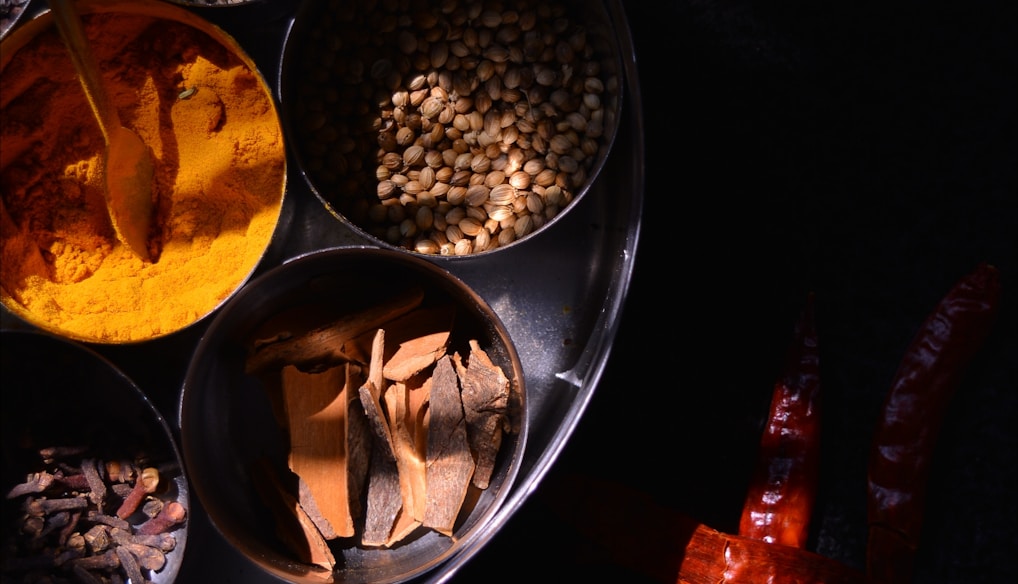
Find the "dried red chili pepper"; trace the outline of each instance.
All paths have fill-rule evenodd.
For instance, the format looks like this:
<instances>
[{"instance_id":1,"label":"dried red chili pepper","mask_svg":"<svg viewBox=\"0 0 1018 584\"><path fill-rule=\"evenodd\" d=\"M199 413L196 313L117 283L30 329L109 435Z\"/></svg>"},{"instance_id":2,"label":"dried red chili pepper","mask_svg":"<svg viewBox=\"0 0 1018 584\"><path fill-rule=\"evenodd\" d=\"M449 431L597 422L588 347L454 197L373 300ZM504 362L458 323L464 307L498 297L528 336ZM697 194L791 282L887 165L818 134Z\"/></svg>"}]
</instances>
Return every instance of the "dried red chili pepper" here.
<instances>
[{"instance_id":1,"label":"dried red chili pepper","mask_svg":"<svg viewBox=\"0 0 1018 584\"><path fill-rule=\"evenodd\" d=\"M814 315L814 296L810 294L796 324L793 341L788 350L782 376L774 383L768 419L761 438L757 464L751 477L740 520L738 535L745 537L800 548L805 546L816 495L819 474L821 409L820 396L819 354Z\"/></svg>"},{"instance_id":2,"label":"dried red chili pepper","mask_svg":"<svg viewBox=\"0 0 1018 584\"><path fill-rule=\"evenodd\" d=\"M550 480L538 493L549 509L586 538L599 544L603 560L664 584L869 584L862 573L838 561L810 551L720 532L666 505L660 504L649 494L622 483L587 475L565 474Z\"/></svg>"},{"instance_id":3,"label":"dried red chili pepper","mask_svg":"<svg viewBox=\"0 0 1018 584\"><path fill-rule=\"evenodd\" d=\"M868 472L868 520L867 573L873 581L879 583L906 583L912 581L913 564L922 524L927 479L934 447L946 406L960 384L963 373L990 333L998 309L1000 294L999 272L995 267L984 263L958 281L927 318L908 347L893 380L874 434Z\"/></svg>"}]
</instances>

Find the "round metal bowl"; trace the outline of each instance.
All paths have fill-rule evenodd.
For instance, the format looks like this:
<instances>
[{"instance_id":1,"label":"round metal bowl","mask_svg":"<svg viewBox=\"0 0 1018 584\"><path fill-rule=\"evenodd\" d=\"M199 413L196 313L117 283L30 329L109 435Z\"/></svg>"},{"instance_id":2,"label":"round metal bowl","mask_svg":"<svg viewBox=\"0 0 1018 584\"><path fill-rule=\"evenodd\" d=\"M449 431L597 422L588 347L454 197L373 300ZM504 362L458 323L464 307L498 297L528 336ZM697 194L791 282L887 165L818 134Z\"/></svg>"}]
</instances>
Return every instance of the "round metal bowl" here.
<instances>
[{"instance_id":1,"label":"round metal bowl","mask_svg":"<svg viewBox=\"0 0 1018 584\"><path fill-rule=\"evenodd\" d=\"M0 39L4 38L8 33L12 29L16 26L27 10L30 8L31 0L2 0L0 3Z\"/></svg>"},{"instance_id":2,"label":"round metal bowl","mask_svg":"<svg viewBox=\"0 0 1018 584\"><path fill-rule=\"evenodd\" d=\"M328 249L297 257L259 276L230 300L214 318L194 354L183 384L179 413L182 448L194 491L221 536L246 558L274 576L293 582L393 583L405 581L434 568L482 536L509 493L520 467L527 433L525 389L521 363L509 335L495 312L460 280L428 260L398 251L365 246ZM363 519L355 519L356 535L331 538L327 543L335 560L334 566L319 567L286 545L283 525L293 519L272 514L278 496L265 497L266 465L296 500L290 464L289 429L296 425L284 414L279 363L267 372L252 369L250 360L265 344L255 339L293 339L342 321L384 298L418 287L424 292L421 307L451 305L456 313L446 353L471 357L468 339L473 339L510 381L505 429L487 488L470 490L450 536L422 526L397 543L363 545ZM365 351L360 350L339 361L365 366ZM364 328L369 337L383 324ZM365 447L348 449L365 454Z\"/></svg>"},{"instance_id":3,"label":"round metal bowl","mask_svg":"<svg viewBox=\"0 0 1018 584\"><path fill-rule=\"evenodd\" d=\"M101 462L127 461L160 469L157 490L149 496L164 503L175 502L190 514L188 482L170 427L146 396L129 378L97 353L77 343L41 332L0 331L0 375L4 392L2 415L3 484L6 494L30 477L31 473L45 471L54 473L60 463L76 467L86 458ZM3 516L4 542L20 542L19 553L5 546L3 581L28 581L32 570L12 570L17 565L25 567L37 562L49 576L74 579L71 560L56 566L46 563L45 553L54 553L54 546L41 553L32 552L21 524L25 519L24 506L29 498L63 498L71 493L56 481L45 491L5 499ZM189 523L186 519L169 532L176 544L165 556L165 564L159 570L143 570L145 580L157 584L174 583L185 552ZM65 541L73 541L101 523L84 511ZM113 479L106 475L109 485L102 514L114 516L122 499L113 488ZM84 450L51 460L40 451L51 448ZM127 517L133 529L148 519L141 510ZM56 525L59 513L54 512L46 519ZM60 467L61 472L70 473L69 467Z\"/></svg>"},{"instance_id":4,"label":"round metal bowl","mask_svg":"<svg viewBox=\"0 0 1018 584\"><path fill-rule=\"evenodd\" d=\"M384 3L303 2L286 37L280 75L280 94L284 128L301 174L327 211L369 241L382 247L441 257L477 256L513 247L554 227L588 192L603 168L617 134L622 108L623 65L617 36L603 4L563 0L543 4L526 0L506 1L497 12L478 0L414 5L404 13Z\"/></svg>"},{"instance_id":5,"label":"round metal bowl","mask_svg":"<svg viewBox=\"0 0 1018 584\"><path fill-rule=\"evenodd\" d=\"M5 147L0 162L3 230L0 301L15 315L38 328L78 341L105 344L130 344L163 337L193 325L213 312L254 273L285 221L286 152L273 94L251 59L227 33L184 8L152 0L77 1L75 5L91 38L105 35L111 46L93 46L120 117L137 132L152 153L155 219L148 245L151 259L142 260L118 241L104 213L103 140L48 10L23 23L0 43L0 74L6 90L0 139ZM79 97L80 108L58 107L55 100ZM141 54L140 62L160 63L143 72L129 57ZM228 208L221 203L228 192L239 201ZM257 143L263 149L258 157L243 145ZM209 128L190 125L200 118ZM6 75L23 77L15 85ZM120 30L103 30L118 22ZM195 273L207 276L196 282Z\"/></svg>"}]
</instances>

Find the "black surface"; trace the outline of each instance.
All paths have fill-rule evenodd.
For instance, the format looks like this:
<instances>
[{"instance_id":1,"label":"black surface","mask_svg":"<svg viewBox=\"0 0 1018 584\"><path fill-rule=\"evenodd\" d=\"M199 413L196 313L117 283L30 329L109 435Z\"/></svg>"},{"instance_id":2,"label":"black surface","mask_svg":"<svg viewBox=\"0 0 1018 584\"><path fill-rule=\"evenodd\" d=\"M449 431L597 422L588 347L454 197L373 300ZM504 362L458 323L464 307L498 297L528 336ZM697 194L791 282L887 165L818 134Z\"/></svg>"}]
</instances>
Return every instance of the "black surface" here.
<instances>
[{"instance_id":1,"label":"black surface","mask_svg":"<svg viewBox=\"0 0 1018 584\"><path fill-rule=\"evenodd\" d=\"M1008 2L817 3L802 1L731 2L625 2L637 55L647 133L647 193L637 265L618 340L602 382L570 442L544 482L502 532L456 575L453 582L579 581L584 578L632 582L652 581L638 572L614 565L596 543L557 518L541 492L574 476L618 480L671 508L728 533L736 530L744 490L781 356L806 291L816 292L825 411L822 480L809 549L861 569L866 555L865 470L871 431L902 354L921 323L954 282L985 260L1000 268L1005 297L996 328L951 403L936 450L915 583L1014 582L1016 568L1016 408L1018 337L1018 239L1016 97L1018 3ZM588 510L593 514L633 502L607 499ZM633 527L616 538L647 539L634 517Z\"/></svg>"}]
</instances>

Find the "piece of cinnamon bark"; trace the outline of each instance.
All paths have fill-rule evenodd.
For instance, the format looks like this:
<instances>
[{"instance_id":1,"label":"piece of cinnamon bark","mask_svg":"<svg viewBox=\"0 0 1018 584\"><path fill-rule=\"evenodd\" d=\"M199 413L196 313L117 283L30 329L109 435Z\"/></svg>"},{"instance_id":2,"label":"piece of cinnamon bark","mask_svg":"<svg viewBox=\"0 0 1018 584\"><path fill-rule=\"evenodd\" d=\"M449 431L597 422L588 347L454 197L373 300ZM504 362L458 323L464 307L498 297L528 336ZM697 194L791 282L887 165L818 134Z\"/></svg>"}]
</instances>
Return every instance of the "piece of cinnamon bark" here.
<instances>
[{"instance_id":1,"label":"piece of cinnamon bark","mask_svg":"<svg viewBox=\"0 0 1018 584\"><path fill-rule=\"evenodd\" d=\"M350 508L350 496L348 486L346 441L348 393L357 390L347 386L348 365L340 365L318 373L303 372L293 366L284 367L281 374L282 386L290 438L289 467L308 488L301 490L299 498L305 510L316 509L320 514L310 514L325 539L354 536L354 526Z\"/></svg>"},{"instance_id":2,"label":"piece of cinnamon bark","mask_svg":"<svg viewBox=\"0 0 1018 584\"><path fill-rule=\"evenodd\" d=\"M451 331L454 323L455 308L451 303L437 306L416 309L384 325L386 333L386 351L383 371L385 378L394 381L405 381L431 366L446 353Z\"/></svg>"},{"instance_id":3,"label":"piece of cinnamon bark","mask_svg":"<svg viewBox=\"0 0 1018 584\"><path fill-rule=\"evenodd\" d=\"M457 353L454 358L462 390L461 394L469 442L477 465L471 482L480 489L487 489L495 464L495 460L500 448L503 432L510 431L507 412L510 390L510 382L501 369L493 363L475 340L469 340L470 354L464 361Z\"/></svg>"},{"instance_id":4,"label":"piece of cinnamon bark","mask_svg":"<svg viewBox=\"0 0 1018 584\"><path fill-rule=\"evenodd\" d=\"M426 453L417 451L415 444L414 429L410 422L416 416L416 412L410 412L409 389L405 383L397 382L389 386L384 397L390 421L390 429L396 461L399 472L403 505L407 519L417 521L418 526L423 519L426 503L426 486L425 459Z\"/></svg>"},{"instance_id":5,"label":"piece of cinnamon bark","mask_svg":"<svg viewBox=\"0 0 1018 584\"><path fill-rule=\"evenodd\" d=\"M314 523L294 496L281 482L280 478L266 459L260 459L250 466L250 473L259 496L265 505L269 508L276 523L276 529L281 541L294 553L298 561L319 567L323 571L313 571L309 574L320 578L322 582L331 582L336 560L326 541Z\"/></svg>"},{"instance_id":6,"label":"piece of cinnamon bark","mask_svg":"<svg viewBox=\"0 0 1018 584\"><path fill-rule=\"evenodd\" d=\"M289 364L307 370L349 361L351 349L345 345L364 333L371 331L419 306L423 299L423 290L419 287L409 287L385 299L339 318L328 325L312 329L306 333L269 342L264 340L252 343L245 365L246 372L255 373L275 367L281 367Z\"/></svg>"},{"instance_id":7,"label":"piece of cinnamon bark","mask_svg":"<svg viewBox=\"0 0 1018 584\"><path fill-rule=\"evenodd\" d=\"M368 546L382 546L388 542L396 519L403 506L398 469L394 452L392 437L386 416L382 399L386 381L382 375L382 364L385 335L383 329L378 329L373 341L367 380L359 389L360 398L371 432L371 456L367 484L367 503L362 544Z\"/></svg>"},{"instance_id":8,"label":"piece of cinnamon bark","mask_svg":"<svg viewBox=\"0 0 1018 584\"><path fill-rule=\"evenodd\" d=\"M433 374L428 415L428 439L426 463L427 497L424 525L446 535L452 535L456 519L467 492L475 466L468 442L466 426L458 381L451 357L447 355L436 363Z\"/></svg>"}]
</instances>

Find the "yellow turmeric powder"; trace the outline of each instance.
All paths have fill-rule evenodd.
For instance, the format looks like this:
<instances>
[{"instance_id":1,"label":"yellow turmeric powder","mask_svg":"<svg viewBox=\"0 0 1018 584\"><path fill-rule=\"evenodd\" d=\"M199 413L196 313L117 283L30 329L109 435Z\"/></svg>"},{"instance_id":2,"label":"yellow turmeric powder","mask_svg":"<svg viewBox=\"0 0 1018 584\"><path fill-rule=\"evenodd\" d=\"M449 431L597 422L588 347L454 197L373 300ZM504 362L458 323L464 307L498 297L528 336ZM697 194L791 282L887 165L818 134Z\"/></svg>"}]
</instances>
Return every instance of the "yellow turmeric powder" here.
<instances>
[{"instance_id":1,"label":"yellow turmeric powder","mask_svg":"<svg viewBox=\"0 0 1018 584\"><path fill-rule=\"evenodd\" d=\"M274 100L248 58L190 24L143 13L106 12L83 15L84 26L110 96L125 126L136 132L151 151L155 168L152 185L155 217L149 239L150 262L141 259L115 237L104 200L104 140L55 27L47 27L12 49L17 30L0 45L0 215L0 297L10 310L36 326L79 340L101 343L137 342L174 333L209 314L252 274L271 240L279 218L285 184L285 150Z\"/></svg>"}]
</instances>

